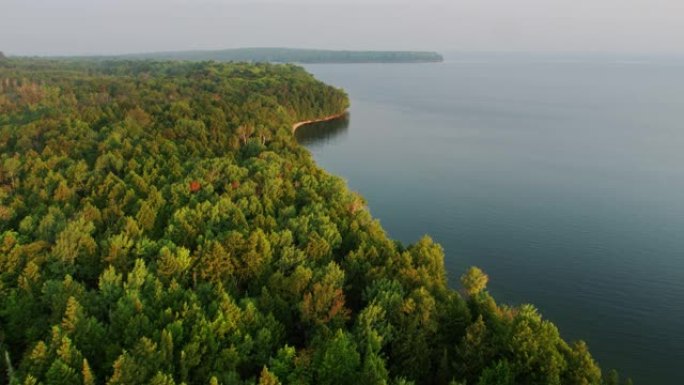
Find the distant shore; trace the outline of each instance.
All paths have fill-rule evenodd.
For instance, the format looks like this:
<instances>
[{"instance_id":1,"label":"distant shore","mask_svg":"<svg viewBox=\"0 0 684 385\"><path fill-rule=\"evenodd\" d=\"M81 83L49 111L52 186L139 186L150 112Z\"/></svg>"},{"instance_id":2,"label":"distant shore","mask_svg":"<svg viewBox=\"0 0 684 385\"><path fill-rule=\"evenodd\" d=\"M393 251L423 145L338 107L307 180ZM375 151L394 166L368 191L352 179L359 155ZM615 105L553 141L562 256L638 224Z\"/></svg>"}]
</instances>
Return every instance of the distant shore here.
<instances>
[{"instance_id":1,"label":"distant shore","mask_svg":"<svg viewBox=\"0 0 684 385\"><path fill-rule=\"evenodd\" d=\"M348 111L345 110L344 112L337 114L331 115L316 119L308 120L297 122L292 125L292 133L294 134L298 128L304 125L315 123L324 122L333 120L341 118L347 115Z\"/></svg>"},{"instance_id":2,"label":"distant shore","mask_svg":"<svg viewBox=\"0 0 684 385\"><path fill-rule=\"evenodd\" d=\"M109 59L113 58L134 59L177 60L202 61L210 60L219 61L292 63L417 63L440 62L444 60L441 54L431 51L358 51L336 50L306 49L253 47L221 50L156 52L109 56L103 57Z\"/></svg>"}]
</instances>

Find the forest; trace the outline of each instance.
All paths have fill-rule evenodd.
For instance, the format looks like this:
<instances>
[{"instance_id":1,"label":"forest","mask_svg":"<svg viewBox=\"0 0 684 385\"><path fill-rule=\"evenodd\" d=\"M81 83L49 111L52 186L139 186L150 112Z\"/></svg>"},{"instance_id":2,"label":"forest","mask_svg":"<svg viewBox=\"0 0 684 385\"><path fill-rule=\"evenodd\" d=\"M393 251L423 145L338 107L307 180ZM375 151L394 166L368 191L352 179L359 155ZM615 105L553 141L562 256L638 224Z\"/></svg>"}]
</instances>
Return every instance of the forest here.
<instances>
[{"instance_id":1,"label":"forest","mask_svg":"<svg viewBox=\"0 0 684 385\"><path fill-rule=\"evenodd\" d=\"M509 306L497 303L487 290L488 275L475 267L448 281L442 248L427 236L408 246L391 239L369 212L363 198L315 164L309 152L295 141L290 129L294 122L345 112L350 103L345 92L317 81L301 67L290 65L200 62L31 60L10 58L0 63L0 385L97 384L224 384L391 384L400 385L625 384L615 371L601 370L583 341L567 342L533 305Z\"/></svg>"},{"instance_id":2,"label":"forest","mask_svg":"<svg viewBox=\"0 0 684 385\"><path fill-rule=\"evenodd\" d=\"M134 54L120 56L114 58L133 59L178 60L201 61L208 60L246 62L306 63L404 63L437 62L443 61L443 57L436 52L416 51L353 51L283 48L235 48L235 49L201 51L188 51L166 52Z\"/></svg>"}]
</instances>

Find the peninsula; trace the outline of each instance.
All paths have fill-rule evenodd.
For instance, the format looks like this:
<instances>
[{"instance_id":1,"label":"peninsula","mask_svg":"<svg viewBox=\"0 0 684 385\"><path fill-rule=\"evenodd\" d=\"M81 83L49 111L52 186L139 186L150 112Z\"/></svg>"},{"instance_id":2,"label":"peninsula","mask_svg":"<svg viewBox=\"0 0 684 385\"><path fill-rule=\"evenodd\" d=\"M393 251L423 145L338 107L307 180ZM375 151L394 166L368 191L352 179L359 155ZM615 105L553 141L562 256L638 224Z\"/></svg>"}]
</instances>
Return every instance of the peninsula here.
<instances>
[{"instance_id":1,"label":"peninsula","mask_svg":"<svg viewBox=\"0 0 684 385\"><path fill-rule=\"evenodd\" d=\"M366 51L330 50L287 48L237 48L235 49L161 52L122 55L109 58L166 60L203 61L211 60L216 61L247 62L301 63L417 63L440 62L444 61L442 55L436 52L422 51Z\"/></svg>"},{"instance_id":2,"label":"peninsula","mask_svg":"<svg viewBox=\"0 0 684 385\"><path fill-rule=\"evenodd\" d=\"M202 62L198 63L124 61L65 61L9 58L0 63L0 384L168 385L183 384L376 384L416 385L479 384L607 384L584 342L568 342L532 305L510 306L498 304L487 289L488 276L475 266L449 282L442 247L426 236L407 246L392 240L366 207L364 198L349 190L345 182L321 169L290 132L305 123L335 118L350 105L346 92L318 81L298 65Z\"/></svg>"}]
</instances>

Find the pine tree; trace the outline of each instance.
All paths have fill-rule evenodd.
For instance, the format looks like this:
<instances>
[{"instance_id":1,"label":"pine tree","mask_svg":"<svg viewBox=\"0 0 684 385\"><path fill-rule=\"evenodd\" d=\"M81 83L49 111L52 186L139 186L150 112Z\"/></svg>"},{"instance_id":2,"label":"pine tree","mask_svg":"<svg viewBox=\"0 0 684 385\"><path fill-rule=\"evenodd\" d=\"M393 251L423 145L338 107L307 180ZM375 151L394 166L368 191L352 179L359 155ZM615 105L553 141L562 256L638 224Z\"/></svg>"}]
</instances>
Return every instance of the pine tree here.
<instances>
[{"instance_id":1,"label":"pine tree","mask_svg":"<svg viewBox=\"0 0 684 385\"><path fill-rule=\"evenodd\" d=\"M95 377L88 363L87 359L83 358L83 364L81 374L82 372L83 385L94 385L96 381L95 382Z\"/></svg>"},{"instance_id":2,"label":"pine tree","mask_svg":"<svg viewBox=\"0 0 684 385\"><path fill-rule=\"evenodd\" d=\"M266 366L264 366L261 372L258 385L281 385L281 383L278 378L274 374L270 372Z\"/></svg>"},{"instance_id":3,"label":"pine tree","mask_svg":"<svg viewBox=\"0 0 684 385\"><path fill-rule=\"evenodd\" d=\"M316 372L316 383L324 385L357 385L360 362L360 357L357 351L354 343L350 336L339 329L335 334L333 338L323 343L316 353L316 357L314 361Z\"/></svg>"},{"instance_id":4,"label":"pine tree","mask_svg":"<svg viewBox=\"0 0 684 385\"><path fill-rule=\"evenodd\" d=\"M48 370L45 378L47 383L53 385L71 385L79 383L80 381L78 374L75 370L60 359L56 359L52 364Z\"/></svg>"},{"instance_id":5,"label":"pine tree","mask_svg":"<svg viewBox=\"0 0 684 385\"><path fill-rule=\"evenodd\" d=\"M478 294L485 289L488 281L488 277L483 271L476 267L471 267L461 278L461 282L466 291L470 296L474 296Z\"/></svg>"}]
</instances>

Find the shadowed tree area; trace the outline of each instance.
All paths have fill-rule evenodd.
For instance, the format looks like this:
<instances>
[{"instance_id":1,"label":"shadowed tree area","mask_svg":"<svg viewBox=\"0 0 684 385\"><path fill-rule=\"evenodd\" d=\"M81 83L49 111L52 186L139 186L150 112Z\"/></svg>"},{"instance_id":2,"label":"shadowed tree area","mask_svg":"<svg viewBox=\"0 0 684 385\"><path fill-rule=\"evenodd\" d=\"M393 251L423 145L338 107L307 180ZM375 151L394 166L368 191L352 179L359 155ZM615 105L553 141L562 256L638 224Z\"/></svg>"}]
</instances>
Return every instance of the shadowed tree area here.
<instances>
[{"instance_id":1,"label":"shadowed tree area","mask_svg":"<svg viewBox=\"0 0 684 385\"><path fill-rule=\"evenodd\" d=\"M80 62L7 59L0 63L0 373L0 384L225 384L603 384L601 372L583 342L566 343L552 323L543 319L533 306L499 306L486 290L487 276L475 267L461 277L467 297L448 287L442 248L426 236L407 248L388 238L359 195L349 191L343 181L318 168L290 133L293 122L341 113L349 106L345 92L318 82L300 67L289 65L148 62ZM619 383L619 375L611 372L605 384Z\"/></svg>"}]
</instances>

